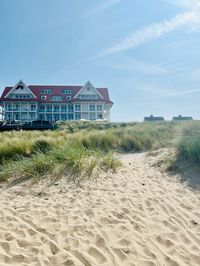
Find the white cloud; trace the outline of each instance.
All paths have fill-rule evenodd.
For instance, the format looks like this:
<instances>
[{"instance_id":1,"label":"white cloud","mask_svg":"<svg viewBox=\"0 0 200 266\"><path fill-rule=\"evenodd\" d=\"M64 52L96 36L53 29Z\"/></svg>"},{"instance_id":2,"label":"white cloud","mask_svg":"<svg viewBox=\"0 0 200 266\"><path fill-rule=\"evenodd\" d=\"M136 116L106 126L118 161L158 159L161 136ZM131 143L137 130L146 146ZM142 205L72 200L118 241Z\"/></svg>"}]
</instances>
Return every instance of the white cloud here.
<instances>
[{"instance_id":1,"label":"white cloud","mask_svg":"<svg viewBox=\"0 0 200 266\"><path fill-rule=\"evenodd\" d=\"M183 95L196 93L200 93L200 89L188 89L176 91L172 91L175 89L169 88L163 88L155 86L151 84L147 84L149 85L142 86L141 89L144 91L155 94L156 95L159 97L174 97Z\"/></svg>"},{"instance_id":2,"label":"white cloud","mask_svg":"<svg viewBox=\"0 0 200 266\"><path fill-rule=\"evenodd\" d=\"M185 9L187 12L182 13L169 20L165 20L161 22L151 24L125 37L121 40L117 42L112 46L103 51L99 56L104 56L104 55L116 53L134 48L142 44L151 40L159 37L165 34L173 31L178 28L182 26L189 26L190 30L200 31L200 0L172 0L177 4Z\"/></svg>"},{"instance_id":3,"label":"white cloud","mask_svg":"<svg viewBox=\"0 0 200 266\"><path fill-rule=\"evenodd\" d=\"M139 71L148 75L152 75L165 74L167 73L166 69L156 64L153 64L142 61L134 58L123 55L118 55L115 61L112 60L109 64L112 68L116 69L120 69L129 71L134 73L137 71Z\"/></svg>"},{"instance_id":4,"label":"white cloud","mask_svg":"<svg viewBox=\"0 0 200 266\"><path fill-rule=\"evenodd\" d=\"M102 54L103 55L104 55L121 52L122 51L131 49L136 47L148 41L159 37L166 33L170 32L183 25L188 24L192 24L196 23L196 13L192 12L188 12L186 13L177 15L176 17L170 20L166 20L160 23L154 23L150 25L147 26L141 30L139 30L132 34L126 37L122 40L118 42L111 47L105 50Z\"/></svg>"},{"instance_id":5,"label":"white cloud","mask_svg":"<svg viewBox=\"0 0 200 266\"><path fill-rule=\"evenodd\" d=\"M200 30L200 0L172 0L171 3L175 4L181 7L185 10L192 11L194 14L195 15L193 20L191 21L190 26L190 30L199 32Z\"/></svg>"},{"instance_id":6,"label":"white cloud","mask_svg":"<svg viewBox=\"0 0 200 266\"><path fill-rule=\"evenodd\" d=\"M200 0L171 0L170 2L173 4L175 4L185 9L193 10L194 11L198 11L200 8Z\"/></svg>"},{"instance_id":7,"label":"white cloud","mask_svg":"<svg viewBox=\"0 0 200 266\"><path fill-rule=\"evenodd\" d=\"M185 90L173 92L168 93L167 92L165 96L178 96L188 94L200 92L200 89L188 89L190 90Z\"/></svg>"}]
</instances>

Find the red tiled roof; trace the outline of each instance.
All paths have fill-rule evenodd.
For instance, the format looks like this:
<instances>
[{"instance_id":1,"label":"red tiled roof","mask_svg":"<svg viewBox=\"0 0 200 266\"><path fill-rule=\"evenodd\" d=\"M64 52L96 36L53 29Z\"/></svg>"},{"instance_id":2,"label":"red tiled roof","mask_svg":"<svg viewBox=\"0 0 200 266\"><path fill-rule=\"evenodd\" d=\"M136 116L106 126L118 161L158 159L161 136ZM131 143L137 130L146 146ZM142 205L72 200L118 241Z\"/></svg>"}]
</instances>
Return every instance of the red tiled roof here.
<instances>
[{"instance_id":1,"label":"red tiled roof","mask_svg":"<svg viewBox=\"0 0 200 266\"><path fill-rule=\"evenodd\" d=\"M10 100L15 101L37 101L46 103L51 102L52 102L50 99L51 96L62 96L63 98L62 102L67 102L66 97L66 96L70 96L72 97L71 101L85 101L83 100L77 99L75 98L74 100L74 96L79 92L82 87L83 86L66 86L40 85L31 85L27 87L33 92L33 94L38 98L24 99L15 99L5 98L5 97L9 92L12 88L13 87L6 87L3 92L0 98L0 101ZM103 99L99 99L95 101L100 101L110 103L112 104L112 100L111 102L109 98L108 89L106 88L96 88L98 92L102 95ZM46 99L47 100L41 100L40 96L42 95L40 91L46 89L51 89L53 93L51 94L44 94L47 96ZM73 92L73 94L71 94L67 95L62 93L62 90L72 90ZM95 100L90 100L93 101Z\"/></svg>"}]
</instances>

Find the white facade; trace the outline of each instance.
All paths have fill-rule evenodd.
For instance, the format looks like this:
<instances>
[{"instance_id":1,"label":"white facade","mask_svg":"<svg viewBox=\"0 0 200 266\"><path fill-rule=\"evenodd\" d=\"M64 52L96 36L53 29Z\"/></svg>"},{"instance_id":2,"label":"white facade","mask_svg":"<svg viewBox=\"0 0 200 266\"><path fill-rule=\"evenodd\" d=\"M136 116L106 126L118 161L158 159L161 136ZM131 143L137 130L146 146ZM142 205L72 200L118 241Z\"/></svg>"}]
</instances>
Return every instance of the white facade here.
<instances>
[{"instance_id":1,"label":"white facade","mask_svg":"<svg viewBox=\"0 0 200 266\"><path fill-rule=\"evenodd\" d=\"M103 120L110 121L110 109L112 105L112 102L108 102L104 100L103 96L92 86L90 82L86 83L73 98L73 101L71 101L71 96L67 95L63 96L55 96L52 92L52 96L47 94L52 90L41 90L40 99L38 99L30 89L21 81L12 88L1 103L3 110L3 119L6 120L13 121L11 120L28 121L35 120L39 119L51 121L55 121L60 120L64 121L75 120ZM46 97L50 97L50 101L46 102ZM66 102L62 102L65 96ZM62 98L61 102L58 101Z\"/></svg>"}]
</instances>

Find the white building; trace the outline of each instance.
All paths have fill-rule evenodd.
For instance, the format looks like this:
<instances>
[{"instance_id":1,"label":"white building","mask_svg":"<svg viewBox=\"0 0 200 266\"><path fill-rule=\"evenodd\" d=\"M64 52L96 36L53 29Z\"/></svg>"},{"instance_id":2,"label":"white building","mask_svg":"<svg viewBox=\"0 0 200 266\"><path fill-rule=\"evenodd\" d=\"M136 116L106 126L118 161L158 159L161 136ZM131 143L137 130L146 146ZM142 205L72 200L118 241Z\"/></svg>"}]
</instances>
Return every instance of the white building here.
<instances>
[{"instance_id":1,"label":"white building","mask_svg":"<svg viewBox=\"0 0 200 266\"><path fill-rule=\"evenodd\" d=\"M89 120L101 120L110 121L110 110L113 104L109 97L108 88L95 88L89 81L83 86L65 86L43 85L31 85L27 86L23 81L19 81L14 87L6 87L3 92L0 98L0 104L2 108L2 115L4 120L13 121L11 120L28 121L40 119L51 121L64 120L62 121L73 120L78 120L82 119Z\"/></svg>"}]
</instances>

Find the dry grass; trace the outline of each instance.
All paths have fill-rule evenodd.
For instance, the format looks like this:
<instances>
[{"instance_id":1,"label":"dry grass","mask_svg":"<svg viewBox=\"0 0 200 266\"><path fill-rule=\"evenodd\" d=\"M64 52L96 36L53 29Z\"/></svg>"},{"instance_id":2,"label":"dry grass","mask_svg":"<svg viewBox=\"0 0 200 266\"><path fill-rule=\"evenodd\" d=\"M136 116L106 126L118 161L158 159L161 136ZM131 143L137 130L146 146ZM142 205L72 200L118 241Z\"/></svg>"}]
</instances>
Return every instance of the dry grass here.
<instances>
[{"instance_id":1,"label":"dry grass","mask_svg":"<svg viewBox=\"0 0 200 266\"><path fill-rule=\"evenodd\" d=\"M119 165L119 161L113 157L113 152L130 152L151 151L163 147L172 146L175 139L187 136L181 132L189 132L187 137L188 143L182 140L177 147L179 154L184 154L187 158L191 157L195 160L199 160L200 142L200 138L198 134L200 126L193 122L190 126L195 124L195 130L183 130L189 124L164 122L166 123L105 123L83 122L72 122L70 123L61 123L57 130L49 131L40 131L6 132L0 133L0 180L4 181L11 177L20 176L30 178L38 178L56 175L58 176L67 176L72 180L81 180L87 177L97 176L100 171L116 170ZM198 137L194 142L194 135ZM184 144L187 143L187 148Z\"/></svg>"}]
</instances>

